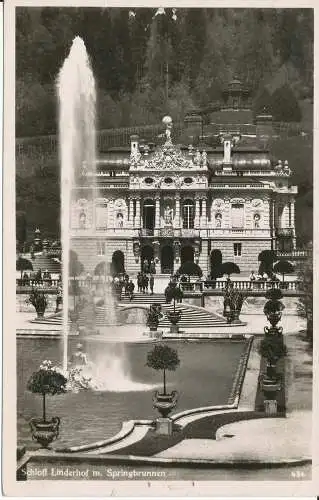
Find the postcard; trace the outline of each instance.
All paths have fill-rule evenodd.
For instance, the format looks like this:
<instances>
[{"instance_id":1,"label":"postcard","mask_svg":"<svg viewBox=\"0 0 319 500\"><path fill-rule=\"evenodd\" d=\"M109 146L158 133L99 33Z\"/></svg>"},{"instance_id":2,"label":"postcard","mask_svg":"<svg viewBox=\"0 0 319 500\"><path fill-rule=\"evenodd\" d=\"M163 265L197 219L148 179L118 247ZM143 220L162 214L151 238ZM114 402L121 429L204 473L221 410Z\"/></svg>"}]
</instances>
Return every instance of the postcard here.
<instances>
[{"instance_id":1,"label":"postcard","mask_svg":"<svg viewBox=\"0 0 319 500\"><path fill-rule=\"evenodd\" d=\"M317 274L314 229L314 146L316 123L314 35L317 13L314 5L236 3L222 6L210 2L180 6L175 2L165 5L11 0L4 7L4 211L3 464L4 494L12 496L303 496L317 493L318 400L313 302Z\"/></svg>"}]
</instances>

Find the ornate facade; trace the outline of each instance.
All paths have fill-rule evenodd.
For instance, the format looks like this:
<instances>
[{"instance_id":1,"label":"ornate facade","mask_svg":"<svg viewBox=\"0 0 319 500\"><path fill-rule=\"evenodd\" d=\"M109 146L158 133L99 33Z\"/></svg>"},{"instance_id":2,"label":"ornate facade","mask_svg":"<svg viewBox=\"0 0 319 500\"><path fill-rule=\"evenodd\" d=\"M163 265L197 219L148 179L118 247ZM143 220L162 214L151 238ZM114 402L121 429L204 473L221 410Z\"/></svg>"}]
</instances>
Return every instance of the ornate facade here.
<instances>
[{"instance_id":1,"label":"ornate facade","mask_svg":"<svg viewBox=\"0 0 319 500\"><path fill-rule=\"evenodd\" d=\"M100 156L94 173L83 170L79 185L73 192L71 224L72 247L88 272L93 273L100 261L119 269L123 264L128 274L136 274L141 268L142 260L154 258L158 274L175 272L183 261L193 260L200 265L205 275L209 274L212 263L211 256L217 248L222 252L223 261L232 261L239 265L242 273L247 273L258 268L258 254L265 249L290 250L295 249L295 198L298 187L289 185L291 172L287 162L272 160L268 149L249 142L238 133L221 133L219 146L210 147L202 143L197 148L190 144L185 146L174 144L171 138L172 123L169 116L162 120L167 129L161 145L145 144L136 136L132 136L130 150L111 150ZM265 115L264 124L270 118Z\"/></svg>"}]
</instances>

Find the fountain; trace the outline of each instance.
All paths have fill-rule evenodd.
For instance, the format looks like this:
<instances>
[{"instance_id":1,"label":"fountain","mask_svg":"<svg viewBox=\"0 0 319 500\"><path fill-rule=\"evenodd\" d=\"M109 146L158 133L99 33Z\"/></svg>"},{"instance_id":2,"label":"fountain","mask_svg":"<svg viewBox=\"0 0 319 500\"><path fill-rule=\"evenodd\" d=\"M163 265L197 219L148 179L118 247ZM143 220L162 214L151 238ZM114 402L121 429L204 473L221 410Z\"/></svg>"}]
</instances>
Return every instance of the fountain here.
<instances>
[{"instance_id":1,"label":"fountain","mask_svg":"<svg viewBox=\"0 0 319 500\"><path fill-rule=\"evenodd\" d=\"M95 168L95 153L96 145L95 122L95 107L96 95L94 78L84 43L80 37L76 37L73 41L68 57L66 58L58 76L57 87L59 102L59 135L61 178L61 223L62 249L62 279L64 292L63 297L63 370L67 370L68 351L69 305L68 289L69 285L69 264L70 244L69 229L71 198L72 191L84 163L88 170L93 172Z\"/></svg>"},{"instance_id":2,"label":"fountain","mask_svg":"<svg viewBox=\"0 0 319 500\"><path fill-rule=\"evenodd\" d=\"M130 380L129 375L125 369L125 353L112 352L112 344L108 343L108 352L103 352L103 356L92 360L87 366L82 367L68 361L69 320L76 316L75 311L70 315L69 304L69 281L70 255L71 245L69 231L69 225L71 218L71 202L72 192L85 168L87 173L92 173L91 197L95 196L96 140L95 111L96 101L95 81L84 42L80 37L76 37L73 42L68 56L65 60L59 74L57 82L57 89L59 104L59 135L61 179L61 214L62 260L63 301L63 357L62 370L72 378L72 387L77 386L76 382L80 382L80 387L85 388L111 390L110 384L115 384L114 390L148 390L147 384L138 384ZM107 338L108 334L114 339L114 333L112 327L120 324L117 317L115 301L107 275L101 290L104 301L104 306L99 308L99 320L103 325L100 330L100 335L88 335L91 342L111 340ZM89 316L95 313L89 310L81 312ZM107 379L109 385L105 385Z\"/></svg>"}]
</instances>

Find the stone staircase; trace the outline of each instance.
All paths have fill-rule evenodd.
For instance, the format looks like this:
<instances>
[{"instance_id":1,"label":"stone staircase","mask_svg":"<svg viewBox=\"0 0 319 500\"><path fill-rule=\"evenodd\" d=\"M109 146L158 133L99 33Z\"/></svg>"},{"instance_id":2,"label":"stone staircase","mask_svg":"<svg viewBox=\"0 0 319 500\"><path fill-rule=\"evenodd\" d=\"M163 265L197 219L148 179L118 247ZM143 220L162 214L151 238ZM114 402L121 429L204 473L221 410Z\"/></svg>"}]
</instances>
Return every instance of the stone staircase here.
<instances>
[{"instance_id":1,"label":"stone staircase","mask_svg":"<svg viewBox=\"0 0 319 500\"><path fill-rule=\"evenodd\" d=\"M209 311L204 308L199 307L184 303L176 303L175 308L182 311L182 317L178 324L181 329L186 328L206 328L218 326L227 326L226 320L221 316ZM162 312L173 311L173 303L167 305L164 294L156 293L152 295L148 294L136 293L131 302L128 297L124 296L120 302L119 311L122 307L127 310L136 306L145 309L145 319L149 305L154 303L162 305ZM109 308L102 305L95 307L95 314L91 309L89 311L85 309L81 311L78 322L79 326L88 326L88 322L94 324L97 328L102 327L108 324L107 320L108 316ZM41 323L56 325L62 325L62 312L41 320ZM159 322L159 328L169 328L171 324L166 316Z\"/></svg>"}]
</instances>

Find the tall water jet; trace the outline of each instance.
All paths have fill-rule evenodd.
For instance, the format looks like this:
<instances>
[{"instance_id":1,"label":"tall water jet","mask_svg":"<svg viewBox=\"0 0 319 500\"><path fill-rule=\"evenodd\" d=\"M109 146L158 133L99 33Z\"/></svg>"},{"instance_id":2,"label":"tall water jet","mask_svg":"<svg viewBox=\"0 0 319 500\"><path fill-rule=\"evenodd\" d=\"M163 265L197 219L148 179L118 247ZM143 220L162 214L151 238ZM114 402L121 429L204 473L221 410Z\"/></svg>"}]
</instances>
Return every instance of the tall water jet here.
<instances>
[{"instance_id":1,"label":"tall water jet","mask_svg":"<svg viewBox=\"0 0 319 500\"><path fill-rule=\"evenodd\" d=\"M59 139L61 195L61 225L62 259L63 307L63 370L67 372L68 358L69 299L69 268L70 238L71 206L72 190L76 186L77 180L80 177L84 164L87 172L95 173L96 163L96 132L95 115L96 95L95 82L89 59L84 42L80 37L76 37L73 41L70 51L59 73L57 83L57 89L59 104ZM94 180L91 188L94 190ZM91 179L96 179L94 174Z\"/></svg>"}]
</instances>

